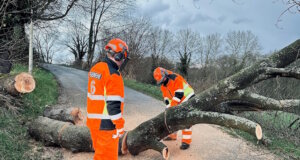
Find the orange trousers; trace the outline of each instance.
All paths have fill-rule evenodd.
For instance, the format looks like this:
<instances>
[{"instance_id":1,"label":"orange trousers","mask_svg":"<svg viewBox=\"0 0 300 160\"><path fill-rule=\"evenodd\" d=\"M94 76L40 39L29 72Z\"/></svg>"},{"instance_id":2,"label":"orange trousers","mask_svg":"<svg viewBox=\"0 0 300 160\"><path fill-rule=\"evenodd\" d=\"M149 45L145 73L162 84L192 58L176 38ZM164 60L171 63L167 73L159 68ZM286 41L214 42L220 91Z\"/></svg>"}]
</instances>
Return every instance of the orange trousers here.
<instances>
[{"instance_id":1,"label":"orange trousers","mask_svg":"<svg viewBox=\"0 0 300 160\"><path fill-rule=\"evenodd\" d=\"M191 128L187 129L182 130L182 140L180 141L187 143L187 144L191 144L192 140L191 135L192 137L192 132ZM177 132L175 132L167 136L174 140L178 139L177 138Z\"/></svg>"},{"instance_id":2,"label":"orange trousers","mask_svg":"<svg viewBox=\"0 0 300 160\"><path fill-rule=\"evenodd\" d=\"M93 144L93 147L95 151L94 158L94 160L117 160L118 158L118 144L119 138L112 138L114 133L115 134L116 134L116 130L104 130L94 129L90 129L91 136Z\"/></svg>"}]
</instances>

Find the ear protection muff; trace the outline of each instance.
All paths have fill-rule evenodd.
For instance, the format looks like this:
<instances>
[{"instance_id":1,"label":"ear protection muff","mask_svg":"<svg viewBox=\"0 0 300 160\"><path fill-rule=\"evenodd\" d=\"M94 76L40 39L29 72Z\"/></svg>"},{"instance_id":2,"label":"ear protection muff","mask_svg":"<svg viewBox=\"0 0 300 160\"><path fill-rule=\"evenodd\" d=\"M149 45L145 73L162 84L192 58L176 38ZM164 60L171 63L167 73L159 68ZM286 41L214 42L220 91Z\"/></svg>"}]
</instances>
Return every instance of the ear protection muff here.
<instances>
[{"instance_id":1,"label":"ear protection muff","mask_svg":"<svg viewBox=\"0 0 300 160\"><path fill-rule=\"evenodd\" d=\"M127 55L128 53L126 48L123 48L122 52L115 53L116 55L115 54L114 58L116 61L120 61L126 58L125 56L125 52L127 52ZM127 56L128 58L128 54Z\"/></svg>"},{"instance_id":2,"label":"ear protection muff","mask_svg":"<svg viewBox=\"0 0 300 160\"><path fill-rule=\"evenodd\" d=\"M116 55L115 54L114 58L116 61L120 61L124 59L125 57L124 52L119 52L121 53L115 53Z\"/></svg>"}]
</instances>

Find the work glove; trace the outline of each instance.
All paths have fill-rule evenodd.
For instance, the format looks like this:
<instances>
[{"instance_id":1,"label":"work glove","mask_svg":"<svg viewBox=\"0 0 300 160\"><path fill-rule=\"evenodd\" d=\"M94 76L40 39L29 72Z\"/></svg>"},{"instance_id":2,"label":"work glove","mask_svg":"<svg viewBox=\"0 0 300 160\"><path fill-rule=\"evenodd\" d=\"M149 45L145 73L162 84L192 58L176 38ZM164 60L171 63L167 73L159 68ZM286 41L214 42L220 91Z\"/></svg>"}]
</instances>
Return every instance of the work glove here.
<instances>
[{"instance_id":1,"label":"work glove","mask_svg":"<svg viewBox=\"0 0 300 160\"><path fill-rule=\"evenodd\" d=\"M123 136L124 132L124 128L120 128L122 129L117 129L117 130L116 134L113 134L113 137L114 139L119 137L119 138Z\"/></svg>"}]
</instances>

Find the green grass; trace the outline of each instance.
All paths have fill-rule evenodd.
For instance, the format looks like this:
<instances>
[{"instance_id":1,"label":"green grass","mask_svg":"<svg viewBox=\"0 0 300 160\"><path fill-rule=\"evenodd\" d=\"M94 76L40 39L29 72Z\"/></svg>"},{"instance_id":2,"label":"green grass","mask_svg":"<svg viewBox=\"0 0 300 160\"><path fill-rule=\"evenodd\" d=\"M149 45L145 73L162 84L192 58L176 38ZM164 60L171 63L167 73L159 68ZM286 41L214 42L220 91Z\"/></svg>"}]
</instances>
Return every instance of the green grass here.
<instances>
[{"instance_id":1,"label":"green grass","mask_svg":"<svg viewBox=\"0 0 300 160\"><path fill-rule=\"evenodd\" d=\"M133 89L141 92L150 96L159 100L163 100L161 91L159 86L157 86L149 84L144 83L129 79L124 79L124 82L125 86L126 86Z\"/></svg>"},{"instance_id":2,"label":"green grass","mask_svg":"<svg viewBox=\"0 0 300 160\"><path fill-rule=\"evenodd\" d=\"M280 111L276 112L277 111L273 111L269 112L260 112L256 113L252 112L243 114L244 115L242 116L255 121L261 125L264 133L272 142L267 148L276 153L280 155L289 155L289 156L294 158L295 159L300 159L300 151L299 138L300 132L296 128L300 125L299 122L294 124L289 129L289 125L299 116L294 114L289 113ZM236 131L237 134L247 140L256 143L256 140L251 139L247 133L240 131Z\"/></svg>"},{"instance_id":3,"label":"green grass","mask_svg":"<svg viewBox=\"0 0 300 160\"><path fill-rule=\"evenodd\" d=\"M33 71L33 75L36 82L36 86L35 90L31 93L22 95L20 97L24 103L23 110L18 114L14 114L9 111L5 109L0 107L0 155L1 155L0 159L29 159L28 155L31 154L31 148L29 144L29 140L30 138L27 132L27 128L25 123L32 119L41 114L46 105L51 105L57 103L58 93L58 85L53 75L45 70L36 67ZM27 67L22 65L14 65L11 74L15 74L27 71Z\"/></svg>"}]
</instances>

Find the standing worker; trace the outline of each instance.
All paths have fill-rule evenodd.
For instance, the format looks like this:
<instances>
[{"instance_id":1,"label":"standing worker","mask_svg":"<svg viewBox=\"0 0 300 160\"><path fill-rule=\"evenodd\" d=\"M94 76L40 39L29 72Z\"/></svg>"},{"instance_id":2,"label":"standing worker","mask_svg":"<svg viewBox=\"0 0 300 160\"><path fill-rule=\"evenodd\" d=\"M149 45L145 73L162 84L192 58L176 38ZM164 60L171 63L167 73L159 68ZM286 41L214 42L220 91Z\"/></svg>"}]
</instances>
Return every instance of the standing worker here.
<instances>
[{"instance_id":1,"label":"standing worker","mask_svg":"<svg viewBox=\"0 0 300 160\"><path fill-rule=\"evenodd\" d=\"M105 60L102 62L100 62L93 66L88 74L88 82L87 105L87 125L90 130L91 135L93 143L93 147L95 151L94 160L118 160L118 147L119 137L123 136L124 130L123 130L125 122L123 118L124 94L124 86L122 77L119 69L123 67L127 63L128 57L128 47L126 43L120 39L116 38L109 41L109 43L105 46L106 56Z\"/></svg>"},{"instance_id":2,"label":"standing worker","mask_svg":"<svg viewBox=\"0 0 300 160\"><path fill-rule=\"evenodd\" d=\"M178 74L172 72L161 67L159 67L154 70L153 74L154 78L157 82L157 84L161 85L161 89L165 104L167 105L166 108L177 106L183 102L187 101L192 97L194 96L194 91L192 88L186 81L183 77ZM182 143L180 147L183 150L188 149L191 143L191 138L192 132L191 128L186 129L182 130ZM172 133L167 137L163 140L176 140L177 138L177 133Z\"/></svg>"}]
</instances>

